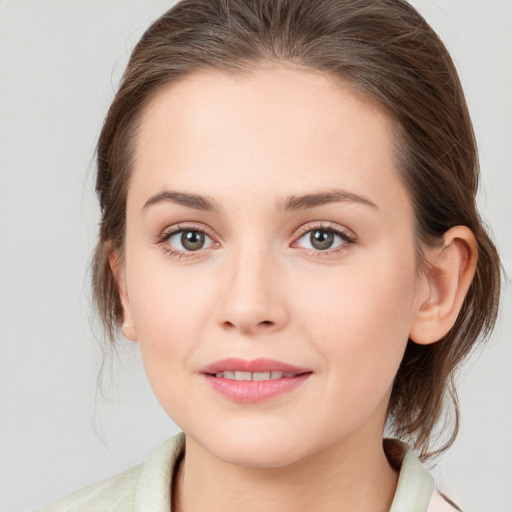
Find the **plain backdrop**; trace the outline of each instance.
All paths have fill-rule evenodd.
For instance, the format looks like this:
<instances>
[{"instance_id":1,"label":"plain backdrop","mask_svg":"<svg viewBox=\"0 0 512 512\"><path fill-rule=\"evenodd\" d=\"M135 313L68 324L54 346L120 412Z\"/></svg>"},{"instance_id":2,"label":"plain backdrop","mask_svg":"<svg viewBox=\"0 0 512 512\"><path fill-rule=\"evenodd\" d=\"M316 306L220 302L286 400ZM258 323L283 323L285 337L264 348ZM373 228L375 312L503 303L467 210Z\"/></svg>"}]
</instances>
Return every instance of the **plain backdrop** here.
<instances>
[{"instance_id":1,"label":"plain backdrop","mask_svg":"<svg viewBox=\"0 0 512 512\"><path fill-rule=\"evenodd\" d=\"M124 342L116 358L107 358L101 389L97 385L103 355L91 325L88 265L96 237L98 212L93 191L93 154L96 138L130 51L148 24L173 3L161 0L0 0L0 467L0 511L18 512L36 507L143 461L155 447L178 430L157 404L143 374L136 344ZM459 69L474 122L481 155L482 183L479 201L482 214L491 226L508 274L512 275L512 0L418 0L414 3L445 41ZM501 319L490 343L467 363L459 378L463 425L456 443L433 471L439 485L468 512L512 512L512 297L509 285L504 294Z\"/></svg>"}]
</instances>

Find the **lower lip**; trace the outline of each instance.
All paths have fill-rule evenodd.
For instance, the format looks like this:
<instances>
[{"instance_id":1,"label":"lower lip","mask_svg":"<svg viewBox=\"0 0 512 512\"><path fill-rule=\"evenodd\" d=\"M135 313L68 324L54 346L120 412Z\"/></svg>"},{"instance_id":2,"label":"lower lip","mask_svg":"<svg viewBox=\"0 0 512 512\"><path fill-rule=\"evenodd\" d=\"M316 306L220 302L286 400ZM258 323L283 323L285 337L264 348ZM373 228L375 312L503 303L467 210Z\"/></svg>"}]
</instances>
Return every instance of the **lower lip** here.
<instances>
[{"instance_id":1,"label":"lower lip","mask_svg":"<svg viewBox=\"0 0 512 512\"><path fill-rule=\"evenodd\" d=\"M289 377L271 380L259 381L242 381L220 377L216 377L208 374L203 374L207 381L213 390L235 402L250 403L261 402L282 394L286 393L295 389L305 382L312 374L310 372L293 377Z\"/></svg>"}]
</instances>

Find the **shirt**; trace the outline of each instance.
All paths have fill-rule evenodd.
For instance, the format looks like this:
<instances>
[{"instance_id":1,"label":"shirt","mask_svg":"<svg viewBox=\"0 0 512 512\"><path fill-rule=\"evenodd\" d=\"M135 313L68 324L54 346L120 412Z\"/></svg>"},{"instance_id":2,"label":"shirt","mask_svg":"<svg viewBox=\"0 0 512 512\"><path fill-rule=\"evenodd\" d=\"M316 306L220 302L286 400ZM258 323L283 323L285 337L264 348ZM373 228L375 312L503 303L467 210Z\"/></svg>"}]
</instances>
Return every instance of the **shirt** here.
<instances>
[{"instance_id":1,"label":"shirt","mask_svg":"<svg viewBox=\"0 0 512 512\"><path fill-rule=\"evenodd\" d=\"M185 435L181 433L168 440L155 450L146 462L132 468L125 472L93 485L39 509L34 512L171 512L171 499L172 479L175 466L184 452L185 444ZM433 479L407 444L397 440L386 439L384 445L386 453L392 466L399 469L398 484L390 512L456 512L457 509L444 500L434 487Z\"/></svg>"}]
</instances>

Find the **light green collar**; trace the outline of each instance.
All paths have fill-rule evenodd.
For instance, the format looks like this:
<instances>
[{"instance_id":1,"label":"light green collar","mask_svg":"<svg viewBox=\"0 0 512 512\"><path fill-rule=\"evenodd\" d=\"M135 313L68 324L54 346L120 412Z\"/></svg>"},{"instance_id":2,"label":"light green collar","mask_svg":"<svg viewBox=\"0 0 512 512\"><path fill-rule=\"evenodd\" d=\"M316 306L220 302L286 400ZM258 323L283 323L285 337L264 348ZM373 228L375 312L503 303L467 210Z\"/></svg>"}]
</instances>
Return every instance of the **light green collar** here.
<instances>
[{"instance_id":1,"label":"light green collar","mask_svg":"<svg viewBox=\"0 0 512 512\"><path fill-rule=\"evenodd\" d=\"M135 512L146 512L150 510L165 512L171 512L170 507L173 470L176 462L183 452L185 443L185 435L181 433L162 445L144 465L137 487L135 495ZM385 450L388 458L393 458L392 464L400 468L398 484L391 507L389 512L427 512L434 488L433 478L423 466L417 456L407 444L394 439L385 439Z\"/></svg>"},{"instance_id":2,"label":"light green collar","mask_svg":"<svg viewBox=\"0 0 512 512\"><path fill-rule=\"evenodd\" d=\"M434 482L432 477L424 467L418 458L412 450L407 444L395 439L386 439L385 442L388 446L393 445L398 450L392 450L403 453L397 489L389 512L426 512L430 503L434 488Z\"/></svg>"}]
</instances>

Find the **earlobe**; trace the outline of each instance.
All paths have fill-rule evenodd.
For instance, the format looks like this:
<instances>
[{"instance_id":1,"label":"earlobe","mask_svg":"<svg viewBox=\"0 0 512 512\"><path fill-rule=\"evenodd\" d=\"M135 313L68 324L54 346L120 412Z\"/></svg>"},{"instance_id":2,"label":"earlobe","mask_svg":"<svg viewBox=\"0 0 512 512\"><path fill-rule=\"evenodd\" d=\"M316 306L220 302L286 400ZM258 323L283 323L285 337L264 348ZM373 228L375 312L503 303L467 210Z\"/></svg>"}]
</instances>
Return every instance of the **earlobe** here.
<instances>
[{"instance_id":1,"label":"earlobe","mask_svg":"<svg viewBox=\"0 0 512 512\"><path fill-rule=\"evenodd\" d=\"M108 251L109 264L118 284L118 288L123 311L123 318L122 331L124 336L128 339L135 342L138 340L135 326L131 311L129 299L127 291L125 275L124 274L124 270L117 251L112 249Z\"/></svg>"},{"instance_id":2,"label":"earlobe","mask_svg":"<svg viewBox=\"0 0 512 512\"><path fill-rule=\"evenodd\" d=\"M134 323L133 324L133 319L131 316L127 317L125 312L122 328L123 335L128 339L135 342L137 341L137 336ZM123 308L124 310L124 305Z\"/></svg>"},{"instance_id":3,"label":"earlobe","mask_svg":"<svg viewBox=\"0 0 512 512\"><path fill-rule=\"evenodd\" d=\"M418 292L416 309L409 336L411 340L419 344L429 344L438 341L446 335L453 326L459 313L475 272L478 254L477 242L471 230L464 226L455 226L445 233L442 246L429 248L425 252L429 267L424 271Z\"/></svg>"}]
</instances>

